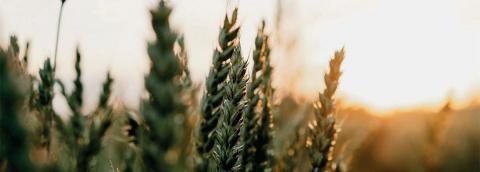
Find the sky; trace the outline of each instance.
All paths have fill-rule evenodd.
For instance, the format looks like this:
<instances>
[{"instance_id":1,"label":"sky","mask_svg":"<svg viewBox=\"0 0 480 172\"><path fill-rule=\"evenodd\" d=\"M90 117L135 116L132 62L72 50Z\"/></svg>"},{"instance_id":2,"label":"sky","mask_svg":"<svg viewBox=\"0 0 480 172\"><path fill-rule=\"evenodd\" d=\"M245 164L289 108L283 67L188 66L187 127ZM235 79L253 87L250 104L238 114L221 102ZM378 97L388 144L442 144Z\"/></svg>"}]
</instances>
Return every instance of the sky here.
<instances>
[{"instance_id":1,"label":"sky","mask_svg":"<svg viewBox=\"0 0 480 172\"><path fill-rule=\"evenodd\" d=\"M323 88L323 78L328 62L335 50L345 47L346 55L339 91L339 97L353 103L365 105L375 110L384 111L402 108L435 105L444 101L449 94L457 100L466 100L480 93L480 9L480 1L470 0L283 0L281 25L276 27L277 0L244 0L236 1L214 0L205 1L195 0L171 0L170 5L175 8L171 19L173 28L184 34L190 59L189 67L196 82L202 83L208 71L219 28L226 11L230 11L236 5L240 7L241 41L245 57L249 58L258 25L263 18L267 21L267 29L273 36L273 62L277 70L274 76L274 83L282 92L293 92L313 98L316 93ZM154 7L157 1L150 0L68 0L65 6L60 40L58 77L66 81L73 80L74 76L73 64L75 48L79 47L83 55L86 109L91 109L95 104L107 71L111 71L115 79L114 92L116 99L124 101L127 106L136 108L143 93L143 77L147 71L148 61L145 48L148 41L153 40L153 34L150 27L148 10ZM0 0L0 44L5 45L10 34L16 34L22 44L31 40L31 57L30 72L36 72L46 58L53 56L57 18L61 0ZM60 98L56 98L55 104L60 107L66 105ZM67 87L71 87L73 83L67 81Z\"/></svg>"}]
</instances>

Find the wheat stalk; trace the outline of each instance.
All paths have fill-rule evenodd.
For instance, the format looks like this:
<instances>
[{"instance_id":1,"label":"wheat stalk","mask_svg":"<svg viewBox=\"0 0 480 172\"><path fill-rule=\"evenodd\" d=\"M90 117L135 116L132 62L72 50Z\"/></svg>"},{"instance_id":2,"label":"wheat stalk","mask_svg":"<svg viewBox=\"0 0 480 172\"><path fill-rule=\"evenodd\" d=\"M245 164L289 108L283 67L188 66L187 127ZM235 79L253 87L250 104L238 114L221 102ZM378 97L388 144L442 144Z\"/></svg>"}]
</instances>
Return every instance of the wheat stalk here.
<instances>
[{"instance_id":1,"label":"wheat stalk","mask_svg":"<svg viewBox=\"0 0 480 172\"><path fill-rule=\"evenodd\" d=\"M213 55L212 64L210 71L206 79L206 90L204 93L201 104L201 117L199 127L199 133L197 136L197 141L196 146L199 157L196 167L196 171L206 172L209 167L209 154L213 147L215 142L214 132L219 120L221 113L220 106L223 99L225 88L225 82L231 67L228 60L231 59L234 51L238 45L238 34L240 27L236 27L238 9L235 9L232 14L230 19L226 15L224 21L223 26L220 30L218 41L219 46L215 50Z\"/></svg>"},{"instance_id":2,"label":"wheat stalk","mask_svg":"<svg viewBox=\"0 0 480 172\"><path fill-rule=\"evenodd\" d=\"M227 82L224 91L225 99L221 107L222 121L216 131L216 141L213 156L217 163L217 171L232 171L241 169L241 154L243 147L240 141L240 132L242 125L243 114L246 108L246 103L245 99L247 82L246 71L247 64L242 58L240 47L238 47L234 52L232 59L232 67L229 73Z\"/></svg>"},{"instance_id":3,"label":"wheat stalk","mask_svg":"<svg viewBox=\"0 0 480 172\"><path fill-rule=\"evenodd\" d=\"M56 69L57 65L57 61L58 49L60 36L61 26L62 17L63 13L64 5L66 1L67 0L61 0L61 4L59 13L57 25L56 40L55 44L54 61L54 70Z\"/></svg>"},{"instance_id":4,"label":"wheat stalk","mask_svg":"<svg viewBox=\"0 0 480 172\"><path fill-rule=\"evenodd\" d=\"M309 123L308 138L307 136L306 146L309 150L309 154L312 167L312 171L319 172L328 170L327 166L331 158L331 154L335 142L337 130L335 123L334 110L334 101L333 97L337 89L340 77L342 73L339 69L344 58L344 48L342 50L335 52L334 58L330 62L330 71L325 74L324 80L326 87L323 93L319 93L319 100L314 103L315 115L315 119Z\"/></svg>"}]
</instances>

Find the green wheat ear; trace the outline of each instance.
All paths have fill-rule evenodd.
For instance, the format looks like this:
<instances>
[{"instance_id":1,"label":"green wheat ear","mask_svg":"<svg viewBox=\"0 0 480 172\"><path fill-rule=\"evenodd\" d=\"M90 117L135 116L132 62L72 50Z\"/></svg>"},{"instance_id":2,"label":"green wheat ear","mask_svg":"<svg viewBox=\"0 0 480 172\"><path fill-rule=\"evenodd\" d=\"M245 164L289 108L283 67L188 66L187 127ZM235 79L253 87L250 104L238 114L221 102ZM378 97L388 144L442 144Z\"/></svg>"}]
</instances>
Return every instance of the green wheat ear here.
<instances>
[{"instance_id":1,"label":"green wheat ear","mask_svg":"<svg viewBox=\"0 0 480 172\"><path fill-rule=\"evenodd\" d=\"M221 107L222 120L219 126L216 130L216 141L214 149L213 156L216 161L218 171L236 171L244 168L241 163L241 154L244 146L240 140L243 115L246 108L246 99L245 101L247 79L246 72L247 63L242 58L240 47L238 47L234 52L231 63L231 69L229 73L227 82L224 91L225 99Z\"/></svg>"},{"instance_id":2,"label":"green wheat ear","mask_svg":"<svg viewBox=\"0 0 480 172\"><path fill-rule=\"evenodd\" d=\"M339 51L335 52L334 58L329 62L330 71L324 75L324 80L326 87L323 93L320 93L318 101L314 103L315 119L308 124L308 135L306 143L308 149L313 172L314 171L319 172L328 170L328 165L330 162L332 152L336 138L337 130L335 122L334 110L334 101L333 97L339 84L339 79L342 73L340 67L344 58L344 48Z\"/></svg>"},{"instance_id":3,"label":"green wheat ear","mask_svg":"<svg viewBox=\"0 0 480 172\"><path fill-rule=\"evenodd\" d=\"M196 171L205 172L209 170L210 153L215 143L215 130L221 115L221 110L220 108L224 95L227 76L230 70L231 65L228 61L232 58L234 51L238 46L238 35L240 28L237 24L238 9L235 9L229 20L228 16L225 16L223 25L220 30L218 38L218 46L214 51L212 59L212 66L206 79L206 88L201 103L201 117L197 136L196 147L199 157L196 163Z\"/></svg>"}]
</instances>

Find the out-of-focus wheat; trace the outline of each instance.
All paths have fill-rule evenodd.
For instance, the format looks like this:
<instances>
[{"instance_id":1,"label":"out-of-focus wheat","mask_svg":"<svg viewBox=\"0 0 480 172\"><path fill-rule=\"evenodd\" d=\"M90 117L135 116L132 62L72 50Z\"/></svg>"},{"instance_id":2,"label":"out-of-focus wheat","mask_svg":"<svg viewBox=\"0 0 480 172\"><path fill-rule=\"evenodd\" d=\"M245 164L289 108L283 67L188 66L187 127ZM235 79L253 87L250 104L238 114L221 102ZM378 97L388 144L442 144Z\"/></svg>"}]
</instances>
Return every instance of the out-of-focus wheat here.
<instances>
[{"instance_id":1,"label":"out-of-focus wheat","mask_svg":"<svg viewBox=\"0 0 480 172\"><path fill-rule=\"evenodd\" d=\"M267 171L271 170L273 158L272 145L273 130L274 126L273 125L272 102L274 91L272 84L272 75L273 67L271 66L270 55L269 36L265 35L264 37L263 44L264 44L262 53L263 58L262 75L263 80L262 85L262 90L263 94L261 97L261 115L260 124L257 130L257 135L255 139L255 150L253 171Z\"/></svg>"},{"instance_id":2,"label":"out-of-focus wheat","mask_svg":"<svg viewBox=\"0 0 480 172\"><path fill-rule=\"evenodd\" d=\"M39 117L41 120L42 126L42 135L41 142L42 146L47 149L48 154L50 154L50 149L51 135L53 124L54 118L56 115L53 109L53 105L52 104L54 96L54 92L53 88L55 83L55 74L52 66L51 65L50 58L47 58L44 63L43 68L39 70L40 80L40 84L39 82L37 90L38 92L38 96L36 102L36 106L39 113Z\"/></svg>"},{"instance_id":3,"label":"out-of-focus wheat","mask_svg":"<svg viewBox=\"0 0 480 172\"><path fill-rule=\"evenodd\" d=\"M427 127L427 139L426 146L423 159L425 164L426 171L435 171L435 168L437 168L439 161L440 154L439 147L443 144L444 140L443 139L445 134L447 130L447 126L452 114L452 100L449 99L441 109L433 118Z\"/></svg>"},{"instance_id":4,"label":"out-of-focus wheat","mask_svg":"<svg viewBox=\"0 0 480 172\"><path fill-rule=\"evenodd\" d=\"M337 131L334 114L335 110L334 105L334 99L333 97L337 89L339 83L339 79L342 73L340 67L344 58L344 48L342 50L335 52L334 58L330 62L330 71L324 75L325 88L324 92L319 94L319 100L314 103L315 119L308 124L308 135L306 143L306 146L309 150L309 154L312 167L312 171L319 172L328 170L328 164L331 159L331 155L335 142Z\"/></svg>"},{"instance_id":5,"label":"out-of-focus wheat","mask_svg":"<svg viewBox=\"0 0 480 172\"><path fill-rule=\"evenodd\" d=\"M178 159L178 153L171 149L177 143L176 141L180 134L175 129L176 124L175 119L179 111L184 106L180 99L181 84L180 79L182 71L180 62L174 52L174 45L178 35L170 27L169 17L172 11L163 0L159 4L157 8L151 11L151 23L156 37L156 41L148 45L148 53L151 64L149 73L145 78L145 87L149 94L148 99L143 102L141 112L146 127L138 133L139 145L142 150L144 169L146 171L172 171L177 167Z\"/></svg>"},{"instance_id":6,"label":"out-of-focus wheat","mask_svg":"<svg viewBox=\"0 0 480 172\"><path fill-rule=\"evenodd\" d=\"M36 171L36 169L29 157L29 145L26 131L23 127L20 120L20 111L25 95L25 90L18 90L22 88L20 80L10 71L14 71L9 66L9 60L14 60L9 58L4 50L0 48L0 132L0 171Z\"/></svg>"},{"instance_id":7,"label":"out-of-focus wheat","mask_svg":"<svg viewBox=\"0 0 480 172\"><path fill-rule=\"evenodd\" d=\"M271 121L272 119L269 101L273 92L271 85L271 70L269 52L270 54L270 49L268 45L268 37L264 32L265 22L263 22L259 29L255 41L255 49L252 56L253 62L253 67L249 83L247 89L247 107L244 116L242 132L242 140L244 147L242 154L242 166L245 171L264 171L270 168L268 150L269 149L270 135L272 125Z\"/></svg>"},{"instance_id":8,"label":"out-of-focus wheat","mask_svg":"<svg viewBox=\"0 0 480 172\"><path fill-rule=\"evenodd\" d=\"M263 57L264 53L264 43L263 26L259 29L255 41L255 49L252 56L253 62L253 68L251 74L250 81L247 87L247 103L246 109L244 115L242 131L242 141L244 147L242 153L242 166L245 171L253 171L253 164L255 164L254 157L255 152L256 152L254 143L256 138L257 123L259 118L259 107L260 96L263 96L261 85L263 83L262 70L264 61Z\"/></svg>"},{"instance_id":9,"label":"out-of-focus wheat","mask_svg":"<svg viewBox=\"0 0 480 172\"><path fill-rule=\"evenodd\" d=\"M66 167L65 171L89 171L91 160L100 152L103 139L112 122L111 117L111 111L107 104L111 91L111 87L113 80L108 72L107 78L103 86L103 90L99 99L100 104L96 111L89 116L82 113L83 88L83 84L81 80L81 55L78 49L77 50L75 64L76 77L74 81L74 87L72 93L68 94L62 81L56 80L61 89L61 93L66 99L72 114L72 115L68 123L64 122L56 116L54 118L56 128L58 132L58 141L65 144L70 152L71 160L65 163L73 165ZM58 164L62 162L57 162Z\"/></svg>"}]
</instances>

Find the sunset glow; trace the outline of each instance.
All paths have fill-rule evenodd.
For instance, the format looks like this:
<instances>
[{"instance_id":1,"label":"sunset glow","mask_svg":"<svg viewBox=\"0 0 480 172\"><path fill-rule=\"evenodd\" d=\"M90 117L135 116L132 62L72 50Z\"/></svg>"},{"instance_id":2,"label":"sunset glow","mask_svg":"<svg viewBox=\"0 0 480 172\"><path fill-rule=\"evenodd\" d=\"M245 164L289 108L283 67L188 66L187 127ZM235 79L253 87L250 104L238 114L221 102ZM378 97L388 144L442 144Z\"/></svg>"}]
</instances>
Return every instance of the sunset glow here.
<instances>
[{"instance_id":1,"label":"sunset glow","mask_svg":"<svg viewBox=\"0 0 480 172\"><path fill-rule=\"evenodd\" d=\"M292 70L303 71L303 75L296 79L298 83L296 89L287 87L281 89L312 95L322 88L322 78L328 62L334 51L345 46L347 58L343 67L344 74L340 86L340 96L350 102L363 104L377 110L386 110L436 104L444 101L448 94L452 94L455 100L466 100L478 94L480 83L480 4L472 0L445 1L431 0L366 0L314 1L303 0L288 3L289 21L283 21L285 26L293 27L285 30L292 32L299 36L295 58L272 58L279 66L278 70ZM144 31L149 29L147 10L155 1L106 0L102 1L90 0L77 1L73 0L66 8L64 27L60 55L60 63L73 64L74 47L79 43L85 55L87 85L86 90L93 93L98 93L97 85L103 80L98 73L103 73L110 68L118 78L116 95L132 106L139 103L129 97L141 96L143 76L147 65L144 40L150 39L152 33ZM4 43L10 34L19 34L22 42L32 40L32 71L36 71L45 57L52 55L55 26L58 4L57 0L49 0L45 1L29 0L30 7L18 8L25 1L9 0L0 0L0 38ZM225 4L223 0L201 1L178 0L172 2L176 9L172 21L180 30L184 31L191 57L190 64L194 79L198 82L203 82L207 72L218 29L226 7L237 3ZM271 30L275 22L276 1L266 1L242 0L238 3L241 8L240 15L244 52L248 53L252 48L251 41L255 35L257 24L262 18L266 18ZM73 72L68 68L60 69L59 78L73 78ZM275 76L275 83L281 83L290 78L285 76ZM288 68L291 60L297 61L297 69Z\"/></svg>"}]
</instances>

